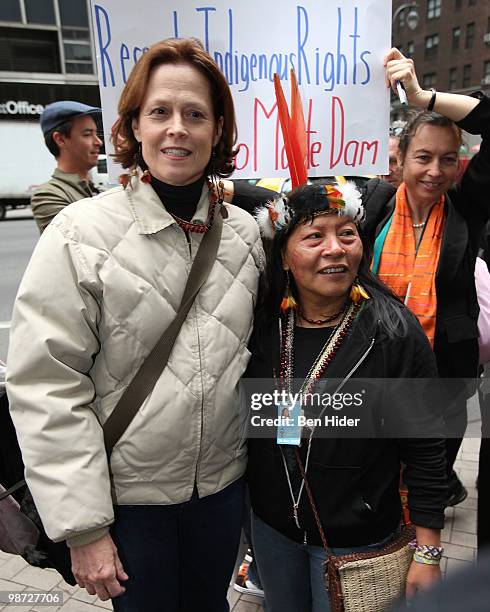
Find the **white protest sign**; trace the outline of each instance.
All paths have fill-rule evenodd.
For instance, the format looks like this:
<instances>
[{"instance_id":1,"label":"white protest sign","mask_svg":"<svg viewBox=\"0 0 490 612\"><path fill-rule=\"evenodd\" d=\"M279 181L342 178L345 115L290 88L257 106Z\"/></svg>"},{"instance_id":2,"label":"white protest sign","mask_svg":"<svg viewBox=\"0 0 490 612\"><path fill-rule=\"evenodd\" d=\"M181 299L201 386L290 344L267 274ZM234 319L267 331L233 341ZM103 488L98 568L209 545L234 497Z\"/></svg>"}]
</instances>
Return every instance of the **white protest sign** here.
<instances>
[{"instance_id":1,"label":"white protest sign","mask_svg":"<svg viewBox=\"0 0 490 612\"><path fill-rule=\"evenodd\" d=\"M280 75L287 100L290 92L289 69L295 70L302 99L308 135L308 174L312 177L337 175L386 174L388 170L389 93L384 81L383 56L390 47L391 29L391 0L301 0L215 0L208 2L191 0L92 0L95 43L107 150L111 154L110 129L117 117L117 103L124 85L134 64L151 44L169 37L198 37L222 69L232 89L237 115L239 152L237 156L235 178L288 176L287 162L278 120L273 81L275 71ZM122 170L114 164L110 170L112 178L118 176Z\"/></svg>"}]
</instances>

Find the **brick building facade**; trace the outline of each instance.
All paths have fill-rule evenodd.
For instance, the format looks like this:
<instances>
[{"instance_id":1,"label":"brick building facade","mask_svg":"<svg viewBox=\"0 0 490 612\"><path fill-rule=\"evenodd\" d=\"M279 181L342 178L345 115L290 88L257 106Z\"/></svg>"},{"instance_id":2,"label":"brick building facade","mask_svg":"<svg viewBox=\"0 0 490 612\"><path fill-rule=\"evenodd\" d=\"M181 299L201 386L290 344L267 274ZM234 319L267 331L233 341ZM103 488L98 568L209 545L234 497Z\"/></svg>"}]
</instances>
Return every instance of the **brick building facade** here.
<instances>
[{"instance_id":1,"label":"brick building facade","mask_svg":"<svg viewBox=\"0 0 490 612\"><path fill-rule=\"evenodd\" d=\"M393 24L393 43L406 55L414 58L421 87L464 93L480 89L490 92L490 0L417 0L419 16L418 26L413 30L409 29L407 21L408 10L402 11ZM393 0L393 15L402 4L407 4L406 0Z\"/></svg>"}]
</instances>

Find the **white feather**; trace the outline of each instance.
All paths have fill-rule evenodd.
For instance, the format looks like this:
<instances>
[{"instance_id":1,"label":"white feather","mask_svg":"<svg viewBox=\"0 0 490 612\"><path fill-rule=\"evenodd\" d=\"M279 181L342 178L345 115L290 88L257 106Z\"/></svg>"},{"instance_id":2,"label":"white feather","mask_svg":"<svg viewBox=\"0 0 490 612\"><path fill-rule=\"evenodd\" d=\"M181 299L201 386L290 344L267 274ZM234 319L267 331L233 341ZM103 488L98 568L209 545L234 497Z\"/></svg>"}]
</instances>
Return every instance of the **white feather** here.
<instances>
[{"instance_id":1,"label":"white feather","mask_svg":"<svg viewBox=\"0 0 490 612\"><path fill-rule=\"evenodd\" d=\"M345 203L345 207L342 213L355 221L361 221L364 217L364 208L362 204L362 198L361 194L356 186L353 182L349 181L347 183L337 185L338 190L342 193L342 198Z\"/></svg>"},{"instance_id":2,"label":"white feather","mask_svg":"<svg viewBox=\"0 0 490 612\"><path fill-rule=\"evenodd\" d=\"M255 214L255 218L258 224L260 232L263 238L273 239L274 235L274 229L269 214L269 204L256 209Z\"/></svg>"}]
</instances>

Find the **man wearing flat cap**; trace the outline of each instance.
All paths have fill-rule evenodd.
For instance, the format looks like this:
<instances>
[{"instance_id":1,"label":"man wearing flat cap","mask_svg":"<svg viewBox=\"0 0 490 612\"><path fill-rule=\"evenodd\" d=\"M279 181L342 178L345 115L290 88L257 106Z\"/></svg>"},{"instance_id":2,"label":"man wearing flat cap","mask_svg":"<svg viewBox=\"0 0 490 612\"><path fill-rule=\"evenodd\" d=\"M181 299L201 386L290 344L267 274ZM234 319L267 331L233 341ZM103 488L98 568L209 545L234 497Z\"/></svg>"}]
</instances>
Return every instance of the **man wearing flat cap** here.
<instances>
[{"instance_id":1,"label":"man wearing flat cap","mask_svg":"<svg viewBox=\"0 0 490 612\"><path fill-rule=\"evenodd\" d=\"M41 233L61 209L74 202L95 195L98 191L89 179L89 170L96 165L102 142L98 136L95 120L100 116L101 109L73 101L59 101L47 105L41 116L40 122L46 145L57 161L57 166L50 180L36 189L31 198L32 211Z\"/></svg>"}]
</instances>

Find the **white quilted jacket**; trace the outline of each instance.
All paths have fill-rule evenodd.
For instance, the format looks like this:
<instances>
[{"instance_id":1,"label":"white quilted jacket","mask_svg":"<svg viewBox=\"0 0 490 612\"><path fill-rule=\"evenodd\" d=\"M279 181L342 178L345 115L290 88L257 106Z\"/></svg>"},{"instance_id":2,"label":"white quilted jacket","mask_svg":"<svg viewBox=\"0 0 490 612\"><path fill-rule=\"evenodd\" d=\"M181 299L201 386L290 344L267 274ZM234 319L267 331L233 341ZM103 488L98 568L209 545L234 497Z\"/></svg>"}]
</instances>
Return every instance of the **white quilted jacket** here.
<instances>
[{"instance_id":1,"label":"white quilted jacket","mask_svg":"<svg viewBox=\"0 0 490 612\"><path fill-rule=\"evenodd\" d=\"M76 202L60 212L39 240L20 287L13 314L7 373L7 391L26 466L26 477L48 535L56 541L83 535L113 523L113 504L101 426L152 347L174 317L202 234L191 233L189 245L185 235L165 209L151 186L133 179L134 189L118 187L93 198ZM241 414L235 388L249 360L247 344L251 331L262 251L257 225L249 214L233 206L227 206L228 218L224 219L222 237L216 262L182 328L166 369L112 454L113 493L118 504L176 504L190 499L196 481L200 497L218 492L243 474L246 462L245 432L247 415ZM209 195L205 186L194 219L206 219Z\"/></svg>"}]
</instances>

